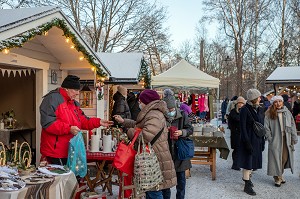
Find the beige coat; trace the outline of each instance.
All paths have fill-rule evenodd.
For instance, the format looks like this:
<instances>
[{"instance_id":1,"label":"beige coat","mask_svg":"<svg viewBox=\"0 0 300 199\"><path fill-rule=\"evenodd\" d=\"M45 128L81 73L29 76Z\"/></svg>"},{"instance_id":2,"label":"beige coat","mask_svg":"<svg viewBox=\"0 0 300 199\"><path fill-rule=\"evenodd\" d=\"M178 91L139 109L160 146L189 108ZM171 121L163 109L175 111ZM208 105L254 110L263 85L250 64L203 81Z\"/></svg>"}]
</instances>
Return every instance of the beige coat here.
<instances>
[{"instance_id":1,"label":"beige coat","mask_svg":"<svg viewBox=\"0 0 300 199\"><path fill-rule=\"evenodd\" d=\"M123 124L126 128L131 127L127 133L130 139L134 134L134 128L135 126L142 129L142 132L145 142L150 142L161 129L164 128L163 132L153 145L154 150L157 155L160 165L161 170L164 178L164 182L159 185L159 190L174 187L177 183L176 174L173 161L169 150L168 139L168 130L166 124L166 120L164 114L167 110L165 102L161 100L153 101L145 106L138 115L136 122L129 119L125 119Z\"/></svg>"}]
</instances>

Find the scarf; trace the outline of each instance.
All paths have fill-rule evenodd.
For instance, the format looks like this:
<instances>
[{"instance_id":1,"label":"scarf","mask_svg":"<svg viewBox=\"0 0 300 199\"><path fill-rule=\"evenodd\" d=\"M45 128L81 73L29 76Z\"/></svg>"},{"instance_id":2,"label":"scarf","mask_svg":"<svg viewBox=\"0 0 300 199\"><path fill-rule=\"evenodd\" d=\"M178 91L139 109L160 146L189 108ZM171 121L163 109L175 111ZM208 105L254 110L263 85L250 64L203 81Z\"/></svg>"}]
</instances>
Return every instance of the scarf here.
<instances>
[{"instance_id":1,"label":"scarf","mask_svg":"<svg viewBox=\"0 0 300 199\"><path fill-rule=\"evenodd\" d=\"M283 115L284 120L285 118L284 123L285 121L285 126L290 127L292 126L292 121L291 116L290 118L288 114L290 114L286 111L290 111L284 106L282 107L284 108L277 110L277 113L282 113Z\"/></svg>"}]
</instances>

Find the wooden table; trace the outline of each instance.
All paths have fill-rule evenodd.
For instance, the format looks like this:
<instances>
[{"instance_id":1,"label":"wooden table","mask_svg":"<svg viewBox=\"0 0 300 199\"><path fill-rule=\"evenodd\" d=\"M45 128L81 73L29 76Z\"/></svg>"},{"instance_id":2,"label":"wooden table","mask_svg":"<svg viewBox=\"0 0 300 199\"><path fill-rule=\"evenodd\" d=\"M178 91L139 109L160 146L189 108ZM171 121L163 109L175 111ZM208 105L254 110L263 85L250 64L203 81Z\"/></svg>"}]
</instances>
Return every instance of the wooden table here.
<instances>
[{"instance_id":1,"label":"wooden table","mask_svg":"<svg viewBox=\"0 0 300 199\"><path fill-rule=\"evenodd\" d=\"M193 158L191 160L192 164L209 165L212 177L212 181L216 179L216 149L219 149L220 153L220 157L226 160L229 154L229 149L224 137L215 137L195 136L190 137L193 139L195 147L195 154ZM206 146L207 150L203 150Z\"/></svg>"},{"instance_id":2,"label":"wooden table","mask_svg":"<svg viewBox=\"0 0 300 199\"><path fill-rule=\"evenodd\" d=\"M86 153L87 157L87 162L95 162L97 170L96 177L92 180L89 171L85 177L85 179L90 190L90 191L94 191L95 187L101 185L103 189L104 192L107 187L107 189L111 196L112 194L112 175L114 171L114 166L113 168L111 164L108 165L108 169L109 167L107 174L104 170L104 166L108 163L111 163L113 160L115 156L115 152L110 153L96 152L91 152L87 151Z\"/></svg>"}]
</instances>

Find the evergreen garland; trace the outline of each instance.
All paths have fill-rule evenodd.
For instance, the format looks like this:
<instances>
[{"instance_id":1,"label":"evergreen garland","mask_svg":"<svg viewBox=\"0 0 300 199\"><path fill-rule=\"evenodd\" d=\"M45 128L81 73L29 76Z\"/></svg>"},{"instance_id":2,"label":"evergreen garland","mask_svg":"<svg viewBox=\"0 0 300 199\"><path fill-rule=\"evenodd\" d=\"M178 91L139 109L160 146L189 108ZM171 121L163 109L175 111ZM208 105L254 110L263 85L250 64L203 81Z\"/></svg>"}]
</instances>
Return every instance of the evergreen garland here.
<instances>
[{"instance_id":1,"label":"evergreen garland","mask_svg":"<svg viewBox=\"0 0 300 199\"><path fill-rule=\"evenodd\" d=\"M101 69L100 64L96 63L95 64L95 59L84 47L78 40L75 35L67 26L67 25L64 20L56 18L53 19L53 20L49 22L35 28L27 31L15 37L0 41L0 52L6 49L14 48L18 47L22 47L24 43L32 39L37 35L45 35L45 33L49 31L53 26L55 26L59 28L64 32L64 36L68 38L73 42L74 46L74 47L77 51L82 53L84 57L91 65L95 67L97 71L97 75L101 77L105 77L108 75Z\"/></svg>"}]
</instances>

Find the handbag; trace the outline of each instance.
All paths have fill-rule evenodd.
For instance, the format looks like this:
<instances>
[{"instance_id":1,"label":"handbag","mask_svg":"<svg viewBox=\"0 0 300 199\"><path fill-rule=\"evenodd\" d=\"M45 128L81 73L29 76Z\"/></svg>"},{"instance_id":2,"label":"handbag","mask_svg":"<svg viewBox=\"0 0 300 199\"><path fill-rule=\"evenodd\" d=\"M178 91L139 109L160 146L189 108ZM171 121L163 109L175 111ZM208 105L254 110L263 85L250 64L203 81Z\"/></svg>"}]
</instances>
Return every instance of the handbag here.
<instances>
[{"instance_id":1,"label":"handbag","mask_svg":"<svg viewBox=\"0 0 300 199\"><path fill-rule=\"evenodd\" d=\"M158 159L152 147L151 143L146 144L145 145L143 136L141 136L138 147L138 151L135 157L134 168L134 182L137 188L137 192L139 193L144 192L158 186L159 184L163 182L163 177Z\"/></svg>"},{"instance_id":2,"label":"handbag","mask_svg":"<svg viewBox=\"0 0 300 199\"><path fill-rule=\"evenodd\" d=\"M194 145L193 140L192 140L189 138L181 138L177 140L175 144L177 152L177 156L179 160L185 160L193 158L194 154Z\"/></svg>"},{"instance_id":3,"label":"handbag","mask_svg":"<svg viewBox=\"0 0 300 199\"><path fill-rule=\"evenodd\" d=\"M133 174L134 166L134 162L135 156L137 152L133 147L134 147L134 144L140 133L142 129L138 128L136 128L134 136L130 143L128 145L123 141L120 143L117 149L114 160L112 165L120 171L132 176Z\"/></svg>"},{"instance_id":4,"label":"handbag","mask_svg":"<svg viewBox=\"0 0 300 199\"><path fill-rule=\"evenodd\" d=\"M69 145L68 153L67 166L70 170L72 170L75 175L78 176L82 177L86 176L87 170L87 163L85 146L82 134L82 132L80 132L70 140Z\"/></svg>"},{"instance_id":5,"label":"handbag","mask_svg":"<svg viewBox=\"0 0 300 199\"><path fill-rule=\"evenodd\" d=\"M255 121L251 113L247 107L246 108L247 110L250 114L253 121L253 129L255 134L259 137L260 137L260 138L265 136L266 132L265 127L264 129L264 125L257 121Z\"/></svg>"}]
</instances>

